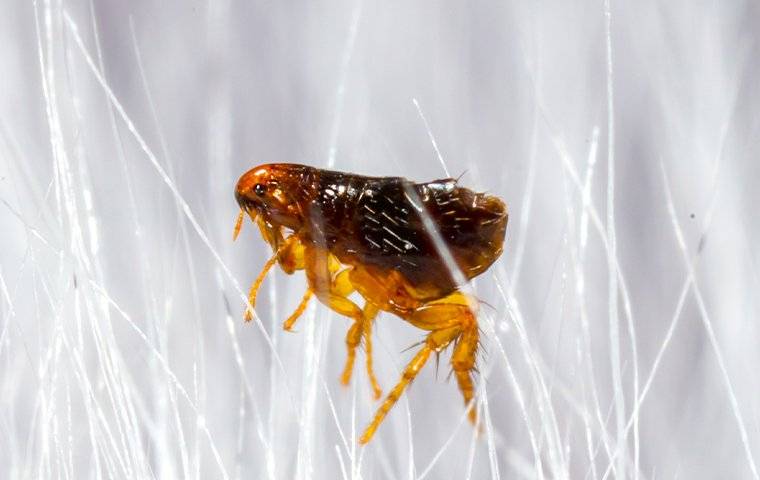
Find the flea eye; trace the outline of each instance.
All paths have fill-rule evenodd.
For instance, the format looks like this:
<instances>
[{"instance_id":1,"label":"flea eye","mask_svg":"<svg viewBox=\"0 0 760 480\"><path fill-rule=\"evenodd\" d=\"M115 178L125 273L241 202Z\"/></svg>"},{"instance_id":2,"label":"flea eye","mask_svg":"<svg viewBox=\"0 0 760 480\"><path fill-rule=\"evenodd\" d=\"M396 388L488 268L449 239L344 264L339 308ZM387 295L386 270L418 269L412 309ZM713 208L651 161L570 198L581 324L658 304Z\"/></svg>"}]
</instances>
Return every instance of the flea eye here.
<instances>
[{"instance_id":1,"label":"flea eye","mask_svg":"<svg viewBox=\"0 0 760 480\"><path fill-rule=\"evenodd\" d=\"M266 189L264 185L262 184L256 184L254 187L254 192L259 196L264 196Z\"/></svg>"}]
</instances>

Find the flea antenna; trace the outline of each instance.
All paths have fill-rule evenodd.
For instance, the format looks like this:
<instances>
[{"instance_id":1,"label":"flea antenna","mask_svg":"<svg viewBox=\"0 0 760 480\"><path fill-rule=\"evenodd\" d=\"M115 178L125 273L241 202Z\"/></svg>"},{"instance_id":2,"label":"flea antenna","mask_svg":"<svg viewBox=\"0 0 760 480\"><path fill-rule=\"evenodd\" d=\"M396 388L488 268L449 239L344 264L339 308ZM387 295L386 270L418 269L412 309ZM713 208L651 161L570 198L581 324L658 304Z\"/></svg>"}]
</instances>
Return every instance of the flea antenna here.
<instances>
[{"instance_id":1,"label":"flea antenna","mask_svg":"<svg viewBox=\"0 0 760 480\"><path fill-rule=\"evenodd\" d=\"M242 225L244 218L245 213L243 209L241 209L236 221L234 228L233 235L233 241L235 241L239 235Z\"/></svg>"}]
</instances>

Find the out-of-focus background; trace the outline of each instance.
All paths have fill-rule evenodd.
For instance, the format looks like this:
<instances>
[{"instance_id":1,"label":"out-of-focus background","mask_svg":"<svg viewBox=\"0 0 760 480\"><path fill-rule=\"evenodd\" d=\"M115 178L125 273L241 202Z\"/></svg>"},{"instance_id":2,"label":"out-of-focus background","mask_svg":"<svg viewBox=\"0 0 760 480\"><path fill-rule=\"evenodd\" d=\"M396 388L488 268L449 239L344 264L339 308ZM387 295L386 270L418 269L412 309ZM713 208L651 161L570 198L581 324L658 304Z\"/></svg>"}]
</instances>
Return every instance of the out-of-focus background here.
<instances>
[{"instance_id":1,"label":"out-of-focus background","mask_svg":"<svg viewBox=\"0 0 760 480\"><path fill-rule=\"evenodd\" d=\"M757 478L760 459L760 333L757 320L760 151L760 4L740 1L450 2L426 1L242 2L10 0L0 20L0 478L211 478L420 479L503 478L586 479ZM244 293L271 252L249 223L233 245L234 183L245 170L264 162L297 162L373 175L399 175L420 181L464 174L461 183L505 198L511 213L505 253L473 286L482 304L477 406L481 421L480 434L467 423L456 383L449 380L448 351L427 366L366 448L355 441L375 411L360 353L351 387L339 386L348 321L314 302L291 335L279 327L303 294L304 275L271 274L264 283L255 324L243 324ZM395 383L423 333L385 313L375 324L375 364L385 392Z\"/></svg>"}]
</instances>

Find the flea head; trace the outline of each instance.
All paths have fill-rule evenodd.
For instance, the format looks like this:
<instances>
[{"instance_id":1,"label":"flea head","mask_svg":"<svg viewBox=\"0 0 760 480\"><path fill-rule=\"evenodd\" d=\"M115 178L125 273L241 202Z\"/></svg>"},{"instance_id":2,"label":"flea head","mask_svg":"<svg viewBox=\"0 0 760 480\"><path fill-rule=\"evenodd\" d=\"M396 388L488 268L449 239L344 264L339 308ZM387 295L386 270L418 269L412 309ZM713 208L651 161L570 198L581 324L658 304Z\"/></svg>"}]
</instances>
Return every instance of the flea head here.
<instances>
[{"instance_id":1,"label":"flea head","mask_svg":"<svg viewBox=\"0 0 760 480\"><path fill-rule=\"evenodd\" d=\"M303 183L310 167L292 164L267 164L253 168L240 177L235 190L235 197L242 210L248 213L252 218L257 216L270 225L297 230L301 227L303 217L299 202L300 194L303 190Z\"/></svg>"}]
</instances>

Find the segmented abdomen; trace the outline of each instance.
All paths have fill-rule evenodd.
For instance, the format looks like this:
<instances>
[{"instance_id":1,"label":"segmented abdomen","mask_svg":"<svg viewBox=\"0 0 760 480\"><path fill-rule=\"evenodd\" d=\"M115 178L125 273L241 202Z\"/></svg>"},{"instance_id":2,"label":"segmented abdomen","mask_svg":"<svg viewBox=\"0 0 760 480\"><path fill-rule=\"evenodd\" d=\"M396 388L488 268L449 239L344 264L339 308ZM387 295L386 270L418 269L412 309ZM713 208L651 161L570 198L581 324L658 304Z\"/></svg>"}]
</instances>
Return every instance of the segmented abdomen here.
<instances>
[{"instance_id":1,"label":"segmented abdomen","mask_svg":"<svg viewBox=\"0 0 760 480\"><path fill-rule=\"evenodd\" d=\"M343 174L338 172L320 171L318 185L309 208L312 240L326 247L344 263L361 265L371 270L383 272L398 271L412 286L425 290L435 290L437 295L454 290L459 286L440 249L447 250L466 280L471 279L486 270L501 254L507 221L506 207L498 198L459 187L452 178L421 184L415 184L399 177L367 177Z\"/></svg>"}]
</instances>

